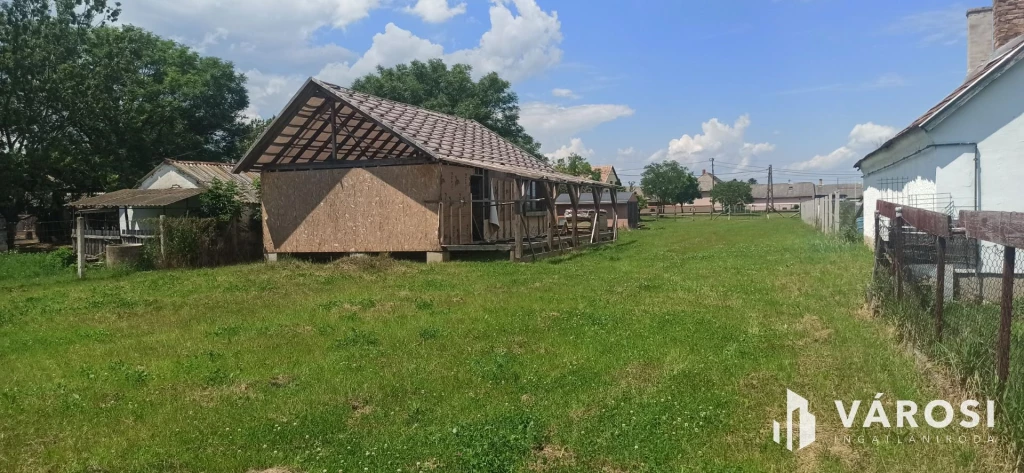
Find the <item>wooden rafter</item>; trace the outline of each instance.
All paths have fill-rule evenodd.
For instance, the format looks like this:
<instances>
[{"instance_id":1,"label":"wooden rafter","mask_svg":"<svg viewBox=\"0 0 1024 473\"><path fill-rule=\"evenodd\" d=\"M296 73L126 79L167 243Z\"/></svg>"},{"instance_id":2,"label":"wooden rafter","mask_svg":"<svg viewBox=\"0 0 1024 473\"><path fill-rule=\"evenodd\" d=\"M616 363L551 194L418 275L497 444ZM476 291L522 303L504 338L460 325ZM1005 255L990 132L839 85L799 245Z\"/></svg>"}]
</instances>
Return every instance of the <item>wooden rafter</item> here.
<instances>
[{"instance_id":1,"label":"wooden rafter","mask_svg":"<svg viewBox=\"0 0 1024 473\"><path fill-rule=\"evenodd\" d=\"M323 122L313 135L306 142L297 154L296 156L300 156L304 155L316 140L325 130L327 126L331 124L337 111L336 107L332 106L331 109L331 121L323 120ZM310 161L314 161L319 156L319 152L310 158Z\"/></svg>"},{"instance_id":2,"label":"wooden rafter","mask_svg":"<svg viewBox=\"0 0 1024 473\"><path fill-rule=\"evenodd\" d=\"M292 147L300 136L304 135L308 130L309 126L318 115L322 114L324 106L330 102L325 98L323 102L318 106L314 110L303 122L297 131L293 134L275 157L273 161L276 162L281 162L285 155ZM289 162L293 162L298 159L298 155L294 155Z\"/></svg>"}]
</instances>

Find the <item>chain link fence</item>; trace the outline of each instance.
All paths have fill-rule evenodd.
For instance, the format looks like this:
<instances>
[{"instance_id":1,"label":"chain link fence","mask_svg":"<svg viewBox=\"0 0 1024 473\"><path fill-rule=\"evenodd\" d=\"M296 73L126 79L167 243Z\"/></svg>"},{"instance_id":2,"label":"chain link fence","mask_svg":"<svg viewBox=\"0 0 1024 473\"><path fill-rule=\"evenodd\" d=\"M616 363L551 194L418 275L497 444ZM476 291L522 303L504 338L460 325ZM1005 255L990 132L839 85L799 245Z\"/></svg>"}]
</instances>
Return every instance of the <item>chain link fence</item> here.
<instances>
[{"instance_id":1,"label":"chain link fence","mask_svg":"<svg viewBox=\"0 0 1024 473\"><path fill-rule=\"evenodd\" d=\"M876 309L897 326L903 339L932 359L944 365L968 390L999 402L1002 421L997 424L1016 442L1024 443L1024 329L1011 316L1024 308L1024 253L993 240L1015 232L1024 233L1024 215L999 212L962 212L956 220L945 214L879 201L879 211L876 215L875 262L873 292Z\"/></svg>"}]
</instances>

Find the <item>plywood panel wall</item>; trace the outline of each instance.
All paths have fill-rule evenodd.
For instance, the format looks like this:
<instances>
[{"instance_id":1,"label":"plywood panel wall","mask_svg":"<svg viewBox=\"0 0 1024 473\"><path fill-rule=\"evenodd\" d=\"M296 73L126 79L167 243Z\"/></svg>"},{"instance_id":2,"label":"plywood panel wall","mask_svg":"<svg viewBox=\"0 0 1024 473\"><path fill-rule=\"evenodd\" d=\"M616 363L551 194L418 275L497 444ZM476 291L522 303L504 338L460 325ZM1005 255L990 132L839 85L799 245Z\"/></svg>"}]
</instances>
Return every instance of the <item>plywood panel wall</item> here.
<instances>
[{"instance_id":1,"label":"plywood panel wall","mask_svg":"<svg viewBox=\"0 0 1024 473\"><path fill-rule=\"evenodd\" d=\"M261 179L264 210L264 241L268 253L328 253L363 252L440 251L437 204L440 191L441 166L436 164L282 172L264 172Z\"/></svg>"},{"instance_id":2,"label":"plywood panel wall","mask_svg":"<svg viewBox=\"0 0 1024 473\"><path fill-rule=\"evenodd\" d=\"M470 181L473 172L471 168L457 166L443 165L441 173L442 178L441 189L441 224L444 244L469 244L473 243L472 218L472 199Z\"/></svg>"}]
</instances>

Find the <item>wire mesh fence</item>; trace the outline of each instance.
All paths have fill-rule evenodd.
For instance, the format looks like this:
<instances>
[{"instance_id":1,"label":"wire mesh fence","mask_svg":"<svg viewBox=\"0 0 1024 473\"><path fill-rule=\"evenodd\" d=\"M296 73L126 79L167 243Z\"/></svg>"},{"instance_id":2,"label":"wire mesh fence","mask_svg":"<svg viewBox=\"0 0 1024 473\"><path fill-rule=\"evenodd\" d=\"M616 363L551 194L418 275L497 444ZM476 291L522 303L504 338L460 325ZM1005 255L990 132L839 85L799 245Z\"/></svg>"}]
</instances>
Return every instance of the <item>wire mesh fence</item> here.
<instances>
[{"instance_id":1,"label":"wire mesh fence","mask_svg":"<svg viewBox=\"0 0 1024 473\"><path fill-rule=\"evenodd\" d=\"M883 315L893 321L902 337L932 359L942 364L970 390L999 401L1003 420L1000 425L1015 442L1024 443L1024 336L1011 316L1024 308L1024 253L998 241L1008 232L1024 234L1024 214L1014 214L1004 218L986 214L1009 214L1000 212L962 212L957 220L942 213L891 204L888 213L880 200L880 211L875 217L875 257L874 292L877 305Z\"/></svg>"}]
</instances>

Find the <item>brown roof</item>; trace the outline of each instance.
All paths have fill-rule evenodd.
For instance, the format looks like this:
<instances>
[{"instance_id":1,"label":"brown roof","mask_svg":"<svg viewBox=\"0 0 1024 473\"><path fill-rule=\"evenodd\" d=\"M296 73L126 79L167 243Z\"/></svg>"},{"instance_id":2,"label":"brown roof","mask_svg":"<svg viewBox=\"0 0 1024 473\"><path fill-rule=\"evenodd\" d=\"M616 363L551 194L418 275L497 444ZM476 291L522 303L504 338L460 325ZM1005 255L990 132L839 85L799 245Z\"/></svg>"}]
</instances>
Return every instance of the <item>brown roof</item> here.
<instances>
[{"instance_id":1,"label":"brown roof","mask_svg":"<svg viewBox=\"0 0 1024 473\"><path fill-rule=\"evenodd\" d=\"M164 163L171 165L194 180L201 186L208 186L216 180L227 182L235 182L242 192L241 201L248 203L260 203L253 181L258 178L260 174L253 172L248 172L236 174L232 173L233 164L228 163L189 161L166 159Z\"/></svg>"},{"instance_id":2,"label":"brown roof","mask_svg":"<svg viewBox=\"0 0 1024 473\"><path fill-rule=\"evenodd\" d=\"M593 166L592 169L596 171L600 172L600 182L610 183L609 180L610 176L614 173L614 166L610 165L601 165L599 166Z\"/></svg>"},{"instance_id":3,"label":"brown roof","mask_svg":"<svg viewBox=\"0 0 1024 473\"><path fill-rule=\"evenodd\" d=\"M1001 72L1019 62L1024 56L1024 36L1009 43L999 50L988 63L973 71L963 83L950 94L883 145L855 163L854 167L859 169L863 162L883 150L888 148L904 136L917 128L923 128L944 115L951 107L958 106L970 99L990 82L988 79L997 77Z\"/></svg>"},{"instance_id":4,"label":"brown roof","mask_svg":"<svg viewBox=\"0 0 1024 473\"><path fill-rule=\"evenodd\" d=\"M556 172L550 165L518 147L476 121L460 118L354 91L311 78L307 82L235 168L234 172L258 170L266 166L314 165L327 163L332 156L331 118L338 124L337 155L339 161L387 160L402 159L417 160L424 159L511 173L522 177L592 185L595 181Z\"/></svg>"},{"instance_id":5,"label":"brown roof","mask_svg":"<svg viewBox=\"0 0 1024 473\"><path fill-rule=\"evenodd\" d=\"M106 208L129 207L161 207L179 202L203 193L206 189L198 188L187 189L175 188L173 189L125 189L81 199L68 205L77 208Z\"/></svg>"}]
</instances>

